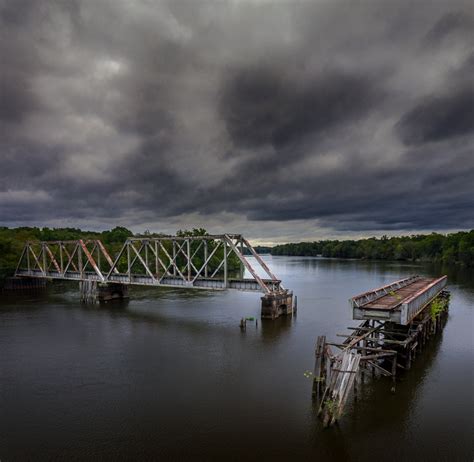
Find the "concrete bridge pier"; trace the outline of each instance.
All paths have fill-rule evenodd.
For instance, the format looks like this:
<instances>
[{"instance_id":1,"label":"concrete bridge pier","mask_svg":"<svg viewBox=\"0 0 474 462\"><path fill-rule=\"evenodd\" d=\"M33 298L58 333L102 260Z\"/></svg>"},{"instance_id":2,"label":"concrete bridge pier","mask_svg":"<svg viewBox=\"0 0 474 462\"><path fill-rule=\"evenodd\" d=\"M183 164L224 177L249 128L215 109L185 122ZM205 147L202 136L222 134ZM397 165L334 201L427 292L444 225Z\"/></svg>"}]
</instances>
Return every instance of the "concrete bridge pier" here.
<instances>
[{"instance_id":1,"label":"concrete bridge pier","mask_svg":"<svg viewBox=\"0 0 474 462\"><path fill-rule=\"evenodd\" d=\"M129 299L128 286L123 284L115 283L100 283L97 288L97 297L99 302L102 303L117 300Z\"/></svg>"},{"instance_id":2,"label":"concrete bridge pier","mask_svg":"<svg viewBox=\"0 0 474 462\"><path fill-rule=\"evenodd\" d=\"M293 293L288 291L281 293L273 293L267 294L261 297L262 302L261 307L261 319L275 319L282 315L291 315L296 308L293 303Z\"/></svg>"}]
</instances>

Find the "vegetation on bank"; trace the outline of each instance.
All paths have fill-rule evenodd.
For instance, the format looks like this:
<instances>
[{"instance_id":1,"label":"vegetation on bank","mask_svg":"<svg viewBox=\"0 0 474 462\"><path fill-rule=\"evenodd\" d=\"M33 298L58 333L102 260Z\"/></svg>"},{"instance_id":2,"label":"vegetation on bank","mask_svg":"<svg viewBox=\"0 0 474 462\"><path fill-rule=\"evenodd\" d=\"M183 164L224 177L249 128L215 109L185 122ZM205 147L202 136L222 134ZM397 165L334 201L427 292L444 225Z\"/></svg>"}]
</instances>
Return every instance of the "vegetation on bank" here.
<instances>
[{"instance_id":1,"label":"vegetation on bank","mask_svg":"<svg viewBox=\"0 0 474 462\"><path fill-rule=\"evenodd\" d=\"M308 256L316 256L320 255L325 257L382 260L423 261L462 264L468 266L474 266L474 230L465 232L459 232L445 235L436 233L432 233L428 235L418 235L395 237L372 238L357 240L325 240L313 242L290 243L276 246L271 249L271 255Z\"/></svg>"},{"instance_id":2,"label":"vegetation on bank","mask_svg":"<svg viewBox=\"0 0 474 462\"><path fill-rule=\"evenodd\" d=\"M13 275L24 245L26 241L47 241L87 239L100 239L108 250L112 258L116 258L127 238L132 237L159 237L163 234L146 232L141 235L135 235L125 227L116 227L111 230L101 232L85 231L75 228L50 228L24 227L14 228L0 227L0 285L6 277ZM177 231L177 236L199 236L208 234L204 228L189 230L181 230ZM216 251L208 266L211 271L217 267L223 256L223 251L222 247ZM229 271L237 271L241 265L237 256L232 254L228 259L228 265ZM198 252L193 258L194 265L199 268L203 265L203 255ZM185 262L184 256L180 255L177 259L178 265L184 268ZM119 270L126 270L126 261L119 261ZM209 255L213 250L215 243L209 242ZM198 243L192 243L191 254L196 250ZM170 255L173 249L168 249Z\"/></svg>"}]
</instances>

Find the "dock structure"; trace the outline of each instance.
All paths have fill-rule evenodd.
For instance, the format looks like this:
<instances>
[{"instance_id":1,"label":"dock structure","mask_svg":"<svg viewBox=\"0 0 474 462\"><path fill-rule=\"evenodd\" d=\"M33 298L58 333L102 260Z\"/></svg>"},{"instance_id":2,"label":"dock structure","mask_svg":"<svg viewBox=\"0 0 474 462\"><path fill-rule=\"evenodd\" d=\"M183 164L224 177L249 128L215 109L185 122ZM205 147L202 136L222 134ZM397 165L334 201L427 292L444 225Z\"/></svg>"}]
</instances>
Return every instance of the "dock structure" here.
<instances>
[{"instance_id":1,"label":"dock structure","mask_svg":"<svg viewBox=\"0 0 474 462\"><path fill-rule=\"evenodd\" d=\"M338 342L327 342L325 336L318 337L315 351L316 355L313 388L313 398L318 402L318 412L325 426L329 426L338 420L351 393L356 390L363 374L369 372L374 376L386 376L392 379L391 392L395 392L397 371L410 369L413 361L422 350L430 337L438 333L446 323L449 300L449 293L445 288L447 280L446 276L436 279L414 276L351 298L349 302L353 313L353 319L364 320L359 326L347 328L351 331L346 334L336 334L342 340Z\"/></svg>"},{"instance_id":2,"label":"dock structure","mask_svg":"<svg viewBox=\"0 0 474 462\"><path fill-rule=\"evenodd\" d=\"M274 319L285 314L293 314L293 293L285 288L248 241L241 234L224 234L220 235L185 236L167 236L136 238L128 238L114 259L101 241L96 239L87 240L26 242L15 272L15 281L25 280L25 288L28 280L64 280L80 282L81 300L87 303L113 300L119 298L128 298L128 287L133 285L212 290L237 290L263 293L261 300L261 317ZM236 272L229 269L229 261L233 256L240 265ZM252 263L248 260L248 255L253 257Z\"/></svg>"}]
</instances>

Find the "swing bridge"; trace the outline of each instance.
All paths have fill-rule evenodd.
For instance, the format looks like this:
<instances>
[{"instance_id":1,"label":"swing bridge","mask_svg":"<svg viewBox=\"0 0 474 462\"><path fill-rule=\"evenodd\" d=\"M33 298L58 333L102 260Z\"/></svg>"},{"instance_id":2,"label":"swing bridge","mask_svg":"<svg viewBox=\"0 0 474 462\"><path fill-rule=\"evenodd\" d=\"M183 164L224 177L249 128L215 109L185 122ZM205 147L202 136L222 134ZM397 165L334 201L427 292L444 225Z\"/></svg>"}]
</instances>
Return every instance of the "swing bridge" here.
<instances>
[{"instance_id":1,"label":"swing bridge","mask_svg":"<svg viewBox=\"0 0 474 462\"><path fill-rule=\"evenodd\" d=\"M85 239L61 241L26 242L15 272L15 278L36 278L50 280L60 280L79 281L82 287L99 286L102 294L106 292L105 288L113 288L117 294L121 292L117 289L132 285L214 290L239 290L263 293L262 302L262 317L276 318L281 314L290 314L293 309L292 293L283 287L280 280L273 273L247 240L241 234L224 234L220 235L140 237L128 238L114 259L99 239ZM239 269L229 268L231 259L234 263L238 259ZM252 263L248 260L248 255L253 257Z\"/></svg>"}]
</instances>

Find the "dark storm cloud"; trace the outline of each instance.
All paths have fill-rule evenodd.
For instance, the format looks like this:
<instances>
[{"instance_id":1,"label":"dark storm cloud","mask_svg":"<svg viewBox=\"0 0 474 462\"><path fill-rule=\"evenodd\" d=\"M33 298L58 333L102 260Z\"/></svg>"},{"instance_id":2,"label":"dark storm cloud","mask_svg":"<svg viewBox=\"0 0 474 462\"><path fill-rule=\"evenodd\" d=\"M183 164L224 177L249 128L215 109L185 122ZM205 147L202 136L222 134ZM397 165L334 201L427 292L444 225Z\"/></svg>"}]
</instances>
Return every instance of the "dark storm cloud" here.
<instances>
[{"instance_id":1,"label":"dark storm cloud","mask_svg":"<svg viewBox=\"0 0 474 462\"><path fill-rule=\"evenodd\" d=\"M474 65L474 47L470 54L459 67L451 70L447 77L445 87L430 95L423 95L412 108L401 117L396 126L396 132L407 146L431 142L441 141L445 139L455 138L474 133L474 83L473 79Z\"/></svg>"},{"instance_id":2,"label":"dark storm cloud","mask_svg":"<svg viewBox=\"0 0 474 462\"><path fill-rule=\"evenodd\" d=\"M16 123L21 122L24 115L34 110L37 106L37 102L29 87L28 80L26 77L20 74L10 75L10 71L8 69L1 72L3 73L1 86L2 92L0 103L0 121Z\"/></svg>"},{"instance_id":3,"label":"dark storm cloud","mask_svg":"<svg viewBox=\"0 0 474 462\"><path fill-rule=\"evenodd\" d=\"M463 11L451 11L442 16L429 31L426 36L427 43L434 46L439 45L442 41L451 37L455 36L472 40L472 36L474 25L474 21L473 17Z\"/></svg>"},{"instance_id":4,"label":"dark storm cloud","mask_svg":"<svg viewBox=\"0 0 474 462\"><path fill-rule=\"evenodd\" d=\"M291 73L282 68L274 69L259 66L255 68L247 68L231 72L230 80L224 83L220 105L220 112L235 145L250 148L271 144L277 149L297 140L301 141L305 136L317 134L339 124L343 124L368 111L373 105L376 95L377 82L365 77L352 74L345 74L339 71L326 72L319 76L303 76L301 69Z\"/></svg>"},{"instance_id":5,"label":"dark storm cloud","mask_svg":"<svg viewBox=\"0 0 474 462\"><path fill-rule=\"evenodd\" d=\"M169 89L168 84L157 81L152 77L142 76L144 77L137 76L132 79L128 78L115 83L120 90L120 97L110 104L111 109L108 115L110 123L114 125L118 131L138 135L142 141L154 137L158 134L165 135L171 134L175 127L175 121L171 109L172 101L168 101L168 93Z\"/></svg>"},{"instance_id":6,"label":"dark storm cloud","mask_svg":"<svg viewBox=\"0 0 474 462\"><path fill-rule=\"evenodd\" d=\"M453 94L438 96L434 96L421 102L402 117L398 124L398 130L404 143L408 145L442 140L448 138L460 136L474 132L474 83L472 86L464 89L457 89Z\"/></svg>"},{"instance_id":7,"label":"dark storm cloud","mask_svg":"<svg viewBox=\"0 0 474 462\"><path fill-rule=\"evenodd\" d=\"M82 223L93 227L121 224L139 229L171 223L177 227L200 225L223 228L230 223L241 232L251 227L254 237L278 236L275 220L284 228L294 227L293 236L308 235L306 222L331 232L465 228L474 226L473 85L472 15L467 1L422 3L366 1L349 7L345 2L269 2L263 1L197 2L102 0L36 2L0 0L1 103L0 108L0 222L7 224Z\"/></svg>"},{"instance_id":8,"label":"dark storm cloud","mask_svg":"<svg viewBox=\"0 0 474 462\"><path fill-rule=\"evenodd\" d=\"M219 185L214 192L221 191L221 196L212 203L212 207L221 207L236 197L240 198L234 205L240 212L248 214L251 219L262 221L268 220L277 221L288 219L307 220L317 216L321 224L329 226L337 220L339 230L369 230L378 228L387 230L406 229L438 229L442 226L448 228L459 228L461 223L472 223L474 219L474 209L472 205L472 179L474 175L474 166L472 162L472 151L469 146L457 147L455 155L445 156L447 145L440 144L421 151L417 149L406 153L397 169L371 166L360 167L362 160L355 152L342 169L319 178L318 182L304 181L300 178L288 179L270 172L262 174L266 190L262 196L255 193L261 186L248 181L248 172L242 174L226 184ZM273 191L284 186L285 190L276 197L272 197ZM337 197L333 192L338 191Z\"/></svg>"}]
</instances>

